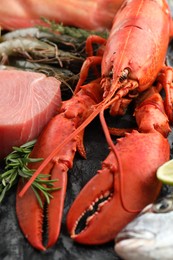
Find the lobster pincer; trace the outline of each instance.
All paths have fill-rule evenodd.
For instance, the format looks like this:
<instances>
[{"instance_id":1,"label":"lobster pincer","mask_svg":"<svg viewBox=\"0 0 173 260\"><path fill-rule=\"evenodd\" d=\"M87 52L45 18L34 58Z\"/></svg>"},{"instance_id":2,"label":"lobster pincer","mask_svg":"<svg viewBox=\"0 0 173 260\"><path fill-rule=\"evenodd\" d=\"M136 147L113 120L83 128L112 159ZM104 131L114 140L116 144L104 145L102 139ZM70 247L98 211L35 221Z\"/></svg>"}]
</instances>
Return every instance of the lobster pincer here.
<instances>
[{"instance_id":1,"label":"lobster pincer","mask_svg":"<svg viewBox=\"0 0 173 260\"><path fill-rule=\"evenodd\" d=\"M21 178L19 182L16 203L16 210L19 224L25 236L31 244L33 246L40 250L44 250L54 244L59 234L63 209L65 195L66 191L67 177L67 172L70 167L72 167L72 162L76 149L76 140L74 139L68 144L70 148L66 153L67 146L63 148L59 154L54 156L54 157L41 172L47 176L47 174L51 175L51 179L57 180L54 184L54 188L60 188L52 192L51 191L52 198L47 206L44 197L40 195L42 200L43 208L41 208L39 204L32 188L28 189L24 196L20 197L18 195L21 190L25 184ZM65 136L69 134L73 131L74 127L73 123L65 118L61 114L53 118L43 132L39 138L31 154L32 158L46 158L52 149L57 143L61 142L62 136L63 134ZM47 245L43 245L42 233L43 225L47 224ZM36 169L40 166L41 162L37 162L29 165L28 167L31 169ZM61 125L63 129L62 135L59 133ZM46 216L43 215L47 212Z\"/></svg>"},{"instance_id":2,"label":"lobster pincer","mask_svg":"<svg viewBox=\"0 0 173 260\"><path fill-rule=\"evenodd\" d=\"M37 141L31 154L31 158L43 158L44 160L40 162L32 163L28 165L29 169L37 169L36 174L40 171L42 175L46 174L44 180L49 173L51 180L57 180L54 184L54 189L51 193L52 197L49 204L47 204L44 197L40 194L43 206L42 210L33 191L32 186L27 190L25 189L27 184L21 178L19 182L16 203L17 219L18 217L19 224L25 236L32 246L40 250L45 250L54 245L58 238L60 229L67 183L67 172L73 165L73 160L77 149L84 158L85 156L85 151L83 145L83 130L76 134L76 130L88 117L93 111L95 105L101 101L102 93L98 79L86 85L82 86L80 91L69 100L62 102L62 106L59 114L52 118L41 134ZM67 139L70 135L75 135L67 143L63 145L63 141ZM24 188L26 191L24 195L20 196L20 195ZM57 149L60 144L61 148ZM46 231L46 235L42 233ZM43 232L43 225L45 229Z\"/></svg>"},{"instance_id":3,"label":"lobster pincer","mask_svg":"<svg viewBox=\"0 0 173 260\"><path fill-rule=\"evenodd\" d=\"M156 179L155 173L158 166L162 164L169 159L169 145L166 138L165 138L159 133L140 133L134 130L132 133L128 133L124 138L119 139L115 147L120 163L120 165L115 156L114 152L111 152L102 164L102 169L98 171L96 175L86 184L73 203L67 216L67 227L71 236L71 238L80 243L87 244L101 244L112 240L119 231L138 214L141 209L150 202L156 199L160 191L161 185ZM121 172L119 169L119 164L121 167ZM142 153L142 156L138 156Z\"/></svg>"}]
</instances>

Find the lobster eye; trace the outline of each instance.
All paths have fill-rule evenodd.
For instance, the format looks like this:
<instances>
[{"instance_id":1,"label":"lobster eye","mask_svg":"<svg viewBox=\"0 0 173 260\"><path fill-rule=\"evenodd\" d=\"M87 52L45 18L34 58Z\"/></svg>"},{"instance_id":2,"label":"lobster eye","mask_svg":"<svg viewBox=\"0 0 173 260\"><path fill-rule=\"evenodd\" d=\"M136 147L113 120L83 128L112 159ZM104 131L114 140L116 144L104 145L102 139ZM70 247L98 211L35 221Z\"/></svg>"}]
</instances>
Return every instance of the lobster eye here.
<instances>
[{"instance_id":1,"label":"lobster eye","mask_svg":"<svg viewBox=\"0 0 173 260\"><path fill-rule=\"evenodd\" d=\"M168 198L164 198L153 204L152 208L153 212L158 213L164 213L169 212L173 210L173 202L172 198L166 197Z\"/></svg>"},{"instance_id":2,"label":"lobster eye","mask_svg":"<svg viewBox=\"0 0 173 260\"><path fill-rule=\"evenodd\" d=\"M127 79L128 76L130 71L129 72L129 68L125 68L122 72L121 77L120 75L119 81L122 82Z\"/></svg>"},{"instance_id":3,"label":"lobster eye","mask_svg":"<svg viewBox=\"0 0 173 260\"><path fill-rule=\"evenodd\" d=\"M109 75L110 78L114 77L113 76L113 70L110 70Z\"/></svg>"}]
</instances>

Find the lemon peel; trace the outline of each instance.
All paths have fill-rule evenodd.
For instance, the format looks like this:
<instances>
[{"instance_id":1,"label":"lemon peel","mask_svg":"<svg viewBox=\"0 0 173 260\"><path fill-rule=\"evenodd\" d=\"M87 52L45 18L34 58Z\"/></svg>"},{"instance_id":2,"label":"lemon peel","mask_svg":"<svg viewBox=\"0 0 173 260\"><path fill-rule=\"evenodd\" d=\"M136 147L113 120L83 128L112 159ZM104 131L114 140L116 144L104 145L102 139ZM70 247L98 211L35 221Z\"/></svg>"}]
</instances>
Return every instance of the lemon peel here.
<instances>
[{"instance_id":1,"label":"lemon peel","mask_svg":"<svg viewBox=\"0 0 173 260\"><path fill-rule=\"evenodd\" d=\"M172 159L168 161L158 168L157 172L156 173L157 178L162 182L166 184L173 185L173 159Z\"/></svg>"}]
</instances>

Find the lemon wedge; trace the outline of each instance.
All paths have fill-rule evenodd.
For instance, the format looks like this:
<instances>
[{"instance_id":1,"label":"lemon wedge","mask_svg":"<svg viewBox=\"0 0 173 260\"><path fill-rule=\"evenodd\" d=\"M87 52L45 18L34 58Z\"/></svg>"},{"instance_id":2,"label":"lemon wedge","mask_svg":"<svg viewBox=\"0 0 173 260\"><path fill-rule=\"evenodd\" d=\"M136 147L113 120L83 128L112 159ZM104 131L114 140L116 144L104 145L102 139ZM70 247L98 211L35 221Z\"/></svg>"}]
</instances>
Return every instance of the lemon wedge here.
<instances>
[{"instance_id":1,"label":"lemon wedge","mask_svg":"<svg viewBox=\"0 0 173 260\"><path fill-rule=\"evenodd\" d=\"M170 160L165 163L161 166L159 167L156 174L158 179L164 183L166 184L173 185L173 159L171 160Z\"/></svg>"}]
</instances>

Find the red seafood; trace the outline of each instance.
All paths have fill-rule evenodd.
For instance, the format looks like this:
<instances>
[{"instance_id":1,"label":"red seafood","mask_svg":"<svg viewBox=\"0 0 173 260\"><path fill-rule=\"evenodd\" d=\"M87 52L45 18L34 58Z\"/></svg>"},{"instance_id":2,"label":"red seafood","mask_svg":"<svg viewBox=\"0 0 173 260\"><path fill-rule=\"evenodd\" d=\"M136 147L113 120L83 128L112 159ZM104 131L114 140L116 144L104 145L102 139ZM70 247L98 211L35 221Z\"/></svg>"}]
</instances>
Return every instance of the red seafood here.
<instances>
[{"instance_id":1,"label":"red seafood","mask_svg":"<svg viewBox=\"0 0 173 260\"><path fill-rule=\"evenodd\" d=\"M153 201L158 196L161 185L156 179L155 173L158 167L169 159L170 154L168 141L162 135L164 131L162 123L163 115L166 119L166 134L170 131L168 123L168 119L164 111L163 104L159 100L154 98L144 102L138 109L142 109L143 106L148 105L141 113L136 115L139 128L143 133L133 132L122 139L115 146L110 136L104 117L104 110L110 107L110 111L111 115L123 114L126 110L127 105L142 92L148 89L157 78L157 87L158 91L163 87L166 93L165 108L169 118L172 122L172 95L171 91L172 83L172 69L164 66L165 59L171 31L171 19L169 9L166 1L138 1L130 0L124 2L116 16L108 39L104 48L103 56L91 56L85 61L81 70L81 75L76 89L76 93L85 79L91 66L101 64L101 84L104 89L103 102L97 107L97 111L100 115L101 122L108 143L112 151L106 160L104 161L102 170L84 187L72 206L67 217L67 226L72 238L78 242L86 244L98 244L107 242L114 238L117 232L133 218L144 206ZM91 36L89 40L88 53L93 51L90 47L92 40L101 43L105 41L96 36ZM154 106L154 111L152 110L152 117L148 119L148 115L152 106ZM139 118L144 123L139 123ZM157 115L158 112L162 114L162 116Z\"/></svg>"},{"instance_id":2,"label":"red seafood","mask_svg":"<svg viewBox=\"0 0 173 260\"><path fill-rule=\"evenodd\" d=\"M112 21L116 12L124 0L67 0L63 1L53 0L24 0L26 1L16 0L11 1L9 0L1 0L0 11L0 25L5 29L14 29L30 27L37 25L45 25L41 19L42 17L58 22L68 25L76 26L81 28L93 30L102 30L107 28L111 28Z\"/></svg>"},{"instance_id":3,"label":"red seafood","mask_svg":"<svg viewBox=\"0 0 173 260\"><path fill-rule=\"evenodd\" d=\"M41 156L40 150L48 150L48 153L44 155L45 160L38 168L35 174L22 190L17 197L18 211L18 217L24 232L28 236L27 232L30 220L35 218L32 213L28 220L21 216L23 211L30 212L24 205L30 200L27 189L38 174L47 167L47 173L52 172L51 167L56 168L61 167L61 162L67 166L65 172L72 166L72 160L74 156L74 141L89 123L99 114L101 122L111 153L103 164L103 168L82 191L69 212L67 222L69 231L74 239L80 243L97 244L106 242L113 238L118 230L129 221L147 204L158 196L161 186L155 175L156 169L162 164L169 159L170 151L167 139L159 132L162 127L162 123L166 121L167 134L170 130L167 117L162 108L163 102L154 98L139 105L138 110L147 105L142 116L136 115L138 123L139 118L144 120L143 116L154 108L155 113L159 113L158 117L152 116L146 124L147 130L139 123L139 129L145 133L133 132L122 139L115 146L111 138L104 117L104 110L110 108L111 115L124 114L128 104L142 92L150 88L157 79L157 91L164 87L166 94L166 110L171 121L172 112L171 93L170 87L172 83L172 69L164 66L171 28L171 19L169 9L166 1L134 0L125 1L115 17L109 37L104 47L97 56L91 56L84 62L72 102L73 106L69 106L68 114L61 109L59 128L56 123L51 126L51 136L52 142L57 139L56 143L49 151L47 142L48 133L44 135L34 155ZM79 108L74 101L81 91L81 86L87 77L89 69L93 65L97 73L97 64L101 66L101 76L99 98L96 98L98 93L85 88L85 93L93 100L95 105L90 106L80 97L78 100ZM61 220L62 208L48 209L49 218L53 219L51 226L56 225L57 235L50 238L51 242L46 247L53 245L58 237L60 223L55 222ZM46 249L43 245L35 241L34 232L40 236L40 226L34 226L30 239L31 244L40 249ZM88 222L88 226L77 235L76 226L82 214L84 217L84 222ZM91 41L102 43L106 41L94 35L89 40L88 53L92 54ZM61 192L56 194L50 203L56 204L56 199L61 198L61 206L63 206L64 196L64 186ZM94 211L92 205L95 201L99 212L87 219L85 212L89 207L89 214ZM34 203L38 218L42 217L39 207ZM58 136L63 132L62 128L69 132L65 137ZM65 115L70 115L64 127L64 119ZM87 107L91 113L83 114ZM100 98L100 91L105 93ZM140 201L137 197L140 190ZM69 124L72 117L73 125ZM138 155L143 151L143 157ZM124 195L127 190L128 198ZM101 205L96 201L100 202L101 195ZM155 124L155 119L159 120ZM64 173L62 178L66 178Z\"/></svg>"},{"instance_id":4,"label":"red seafood","mask_svg":"<svg viewBox=\"0 0 173 260\"><path fill-rule=\"evenodd\" d=\"M12 151L12 146L19 146L25 143L30 140L37 138L45 126L54 115L58 113L61 105L61 99L60 86L61 82L52 77L47 77L43 74L39 73L19 71L17 70L11 70L7 71L0 71L0 94L1 98L0 121L0 157L1 159Z\"/></svg>"}]
</instances>

